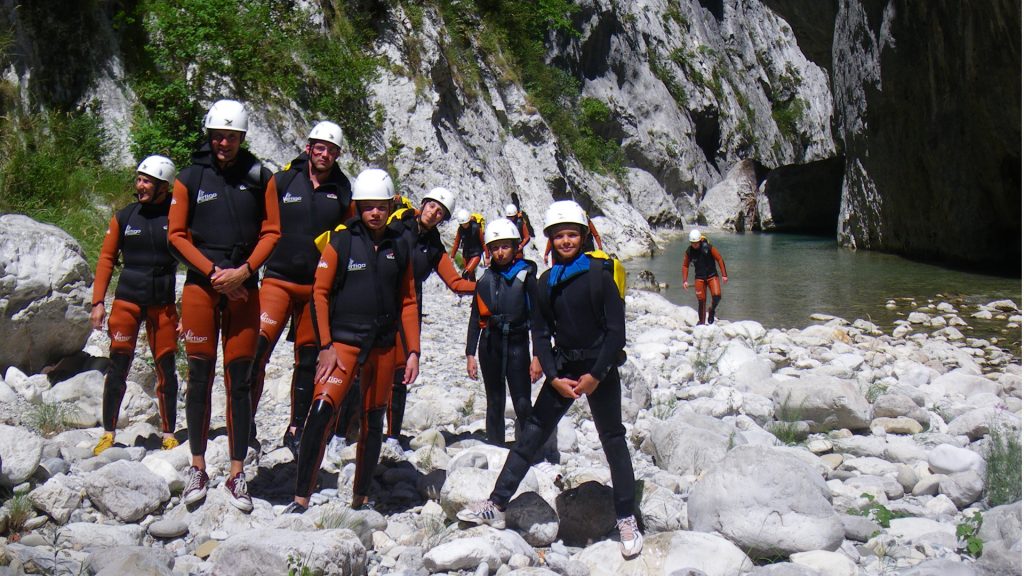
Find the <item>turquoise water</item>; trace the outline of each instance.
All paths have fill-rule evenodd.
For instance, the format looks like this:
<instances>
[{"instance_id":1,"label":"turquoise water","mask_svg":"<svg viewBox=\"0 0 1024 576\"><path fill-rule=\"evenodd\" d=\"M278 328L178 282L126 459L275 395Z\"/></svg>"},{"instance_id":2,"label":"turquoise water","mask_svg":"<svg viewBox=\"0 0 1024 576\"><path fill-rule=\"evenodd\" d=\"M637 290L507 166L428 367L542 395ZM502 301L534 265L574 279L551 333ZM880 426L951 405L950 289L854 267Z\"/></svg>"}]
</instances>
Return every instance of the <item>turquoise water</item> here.
<instances>
[{"instance_id":1,"label":"turquoise water","mask_svg":"<svg viewBox=\"0 0 1024 576\"><path fill-rule=\"evenodd\" d=\"M920 306L945 300L960 308L965 321L976 309L972 306L1006 298L1021 304L1021 280L969 273L912 261L898 256L868 251L852 251L838 246L834 239L790 234L779 234L708 232L708 237L724 258L729 277L718 312L719 317L732 320L753 319L768 327L784 328L803 327L812 323L808 316L813 313L831 314L850 320L867 319L885 327L910 309L909 302L900 300L900 310L886 310L885 304L888 299L911 298ZM643 268L652 271L659 282L669 283L669 290L661 292L672 302L697 308L692 284L694 268L690 267L691 288L684 293L681 286L681 265L683 252L689 244L681 237L669 243L663 252L652 258L637 258L624 263L632 278Z\"/></svg>"}]
</instances>

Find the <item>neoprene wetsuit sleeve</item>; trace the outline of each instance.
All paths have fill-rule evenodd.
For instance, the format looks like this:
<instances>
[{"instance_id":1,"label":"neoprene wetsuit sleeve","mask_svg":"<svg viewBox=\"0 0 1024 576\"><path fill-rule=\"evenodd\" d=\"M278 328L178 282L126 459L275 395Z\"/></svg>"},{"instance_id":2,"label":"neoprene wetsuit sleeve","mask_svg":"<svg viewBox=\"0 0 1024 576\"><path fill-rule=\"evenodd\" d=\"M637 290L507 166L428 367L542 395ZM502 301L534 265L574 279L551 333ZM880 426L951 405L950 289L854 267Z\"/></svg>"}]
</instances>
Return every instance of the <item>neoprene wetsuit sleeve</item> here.
<instances>
[{"instance_id":1,"label":"neoprene wetsuit sleeve","mask_svg":"<svg viewBox=\"0 0 1024 576\"><path fill-rule=\"evenodd\" d=\"M456 234L453 243L449 256L454 260L456 256L458 249L462 240L462 227L458 226L456 230Z\"/></svg>"},{"instance_id":2,"label":"neoprene wetsuit sleeve","mask_svg":"<svg viewBox=\"0 0 1024 576\"><path fill-rule=\"evenodd\" d=\"M172 200L168 216L168 241L170 245L180 258L185 266L202 275L208 277L213 273L214 264L199 251L192 242L188 228L190 202L188 189L181 181L176 179L173 187ZM199 169L193 167L189 169Z\"/></svg>"},{"instance_id":3,"label":"neoprene wetsuit sleeve","mask_svg":"<svg viewBox=\"0 0 1024 576\"><path fill-rule=\"evenodd\" d=\"M612 367L616 365L619 354L625 346L625 304L619 294L611 272L602 270L603 291L605 323L605 334L597 357L591 370L591 375L600 381L604 379Z\"/></svg>"},{"instance_id":4,"label":"neoprene wetsuit sleeve","mask_svg":"<svg viewBox=\"0 0 1024 576\"><path fill-rule=\"evenodd\" d=\"M332 244L328 243L322 253L315 272L312 297L313 311L312 318L314 325L314 330L317 335L321 348L332 342L329 313L330 297L336 274L338 256Z\"/></svg>"},{"instance_id":5,"label":"neoprene wetsuit sleeve","mask_svg":"<svg viewBox=\"0 0 1024 576\"><path fill-rule=\"evenodd\" d=\"M476 284L474 281L463 279L456 269L452 260L447 253L442 253L435 270L449 288L454 292L461 295L469 295L475 293Z\"/></svg>"},{"instance_id":6,"label":"neoprene wetsuit sleeve","mask_svg":"<svg viewBox=\"0 0 1024 576\"><path fill-rule=\"evenodd\" d=\"M271 254L281 235L280 216L276 185L276 178L270 178L264 192L264 215L257 243L252 252L246 260L251 271L255 272L266 260Z\"/></svg>"},{"instance_id":7,"label":"neoprene wetsuit sleeve","mask_svg":"<svg viewBox=\"0 0 1024 576\"><path fill-rule=\"evenodd\" d=\"M711 253L717 263L721 276L728 276L725 265L724 260L719 252L716 248L712 246Z\"/></svg>"},{"instance_id":8,"label":"neoprene wetsuit sleeve","mask_svg":"<svg viewBox=\"0 0 1024 576\"><path fill-rule=\"evenodd\" d=\"M405 340L407 347L407 355L416 352L419 356L421 351L420 342L420 328L419 315L412 261L409 259L406 272L401 280L400 291L402 307L401 314L402 329L405 335Z\"/></svg>"},{"instance_id":9,"label":"neoprene wetsuit sleeve","mask_svg":"<svg viewBox=\"0 0 1024 576\"><path fill-rule=\"evenodd\" d=\"M116 215L111 220L104 238L97 263L91 303L95 304L104 302L106 293L110 282L117 255L121 232Z\"/></svg>"},{"instance_id":10,"label":"neoprene wetsuit sleeve","mask_svg":"<svg viewBox=\"0 0 1024 576\"><path fill-rule=\"evenodd\" d=\"M477 296L472 297L471 310L467 333L466 352L466 356L475 356L477 352L479 338L481 330L479 325L480 317L479 307L478 303Z\"/></svg>"},{"instance_id":11,"label":"neoprene wetsuit sleeve","mask_svg":"<svg viewBox=\"0 0 1024 576\"><path fill-rule=\"evenodd\" d=\"M530 325L533 348L533 355L539 359L544 373L549 380L557 377L557 368L552 348L552 329L540 308L539 290L542 290L547 277L545 273L538 281L535 277L528 279L526 288L531 301L530 312Z\"/></svg>"},{"instance_id":12,"label":"neoprene wetsuit sleeve","mask_svg":"<svg viewBox=\"0 0 1024 576\"><path fill-rule=\"evenodd\" d=\"M688 269L690 262L689 251L684 251L684 255L681 272L682 274L682 282L686 284L688 277Z\"/></svg>"},{"instance_id":13,"label":"neoprene wetsuit sleeve","mask_svg":"<svg viewBox=\"0 0 1024 576\"><path fill-rule=\"evenodd\" d=\"M600 250L603 250L603 242L601 237L596 227L588 217L588 227L592 236L593 236L595 247Z\"/></svg>"}]
</instances>

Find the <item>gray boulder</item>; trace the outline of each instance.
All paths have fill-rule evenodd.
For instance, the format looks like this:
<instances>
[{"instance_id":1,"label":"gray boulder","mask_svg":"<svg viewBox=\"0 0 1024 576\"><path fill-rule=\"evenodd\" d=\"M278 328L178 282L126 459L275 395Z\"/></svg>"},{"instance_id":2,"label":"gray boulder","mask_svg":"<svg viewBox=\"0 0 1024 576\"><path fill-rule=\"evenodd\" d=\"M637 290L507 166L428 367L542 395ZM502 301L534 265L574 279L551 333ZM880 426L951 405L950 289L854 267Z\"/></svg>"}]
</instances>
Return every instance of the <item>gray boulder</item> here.
<instances>
[{"instance_id":1,"label":"gray boulder","mask_svg":"<svg viewBox=\"0 0 1024 576\"><path fill-rule=\"evenodd\" d=\"M506 511L506 521L508 527L519 532L530 545L536 547L545 547L550 545L557 537L559 530L559 517L555 510L537 492L525 492L511 501Z\"/></svg>"},{"instance_id":2,"label":"gray boulder","mask_svg":"<svg viewBox=\"0 0 1024 576\"><path fill-rule=\"evenodd\" d=\"M122 546L113 548L99 549L89 555L84 565L89 574L97 576L113 576L131 574L135 576L169 576L173 575L174 556L170 551L158 548L137 546Z\"/></svg>"},{"instance_id":3,"label":"gray boulder","mask_svg":"<svg viewBox=\"0 0 1024 576\"><path fill-rule=\"evenodd\" d=\"M625 574L703 575L710 576L738 576L754 568L750 558L732 542L717 535L698 532L676 531L646 536L643 550L638 558L631 560L623 560L617 542L605 540L587 547L574 558L586 565L591 576L619 576Z\"/></svg>"},{"instance_id":4,"label":"gray boulder","mask_svg":"<svg viewBox=\"0 0 1024 576\"><path fill-rule=\"evenodd\" d=\"M803 376L799 379L781 382L772 395L777 414L784 411L796 414L796 419L812 421L812 431L824 431L841 428L856 430L868 428L871 420L871 406L855 383L830 377L812 374Z\"/></svg>"},{"instance_id":5,"label":"gray boulder","mask_svg":"<svg viewBox=\"0 0 1024 576\"><path fill-rule=\"evenodd\" d=\"M259 529L235 534L224 541L214 550L209 559L213 565L215 574L238 574L275 576L289 573L289 559L297 559L313 573L328 576L358 576L363 574L366 563L366 550L351 530L333 529L304 532L280 529Z\"/></svg>"},{"instance_id":6,"label":"gray boulder","mask_svg":"<svg viewBox=\"0 0 1024 576\"><path fill-rule=\"evenodd\" d=\"M727 451L734 445L747 443L733 426L714 418L688 413L679 413L667 421L655 421L652 427L649 447L652 455L660 468L677 475L698 475L725 457Z\"/></svg>"},{"instance_id":7,"label":"gray boulder","mask_svg":"<svg viewBox=\"0 0 1024 576\"><path fill-rule=\"evenodd\" d=\"M836 550L843 542L844 528L840 518L831 505L831 491L817 472L801 460L782 450L760 446L747 446L734 449L717 465L695 483L688 501L688 516L691 528L697 531L719 533L745 551L753 558L779 556L810 550Z\"/></svg>"},{"instance_id":8,"label":"gray boulder","mask_svg":"<svg viewBox=\"0 0 1024 576\"><path fill-rule=\"evenodd\" d=\"M0 472L0 485L11 487L18 485L32 476L39 464L42 456L43 440L35 434L23 428L4 425L0 425L0 461L2 465Z\"/></svg>"},{"instance_id":9,"label":"gray boulder","mask_svg":"<svg viewBox=\"0 0 1024 576\"><path fill-rule=\"evenodd\" d=\"M996 507L984 512L982 518L982 525L978 535L984 543L982 554L977 563L978 571L988 576L1022 573L1021 501L1014 503Z\"/></svg>"},{"instance_id":10,"label":"gray boulder","mask_svg":"<svg viewBox=\"0 0 1024 576\"><path fill-rule=\"evenodd\" d=\"M27 373L33 374L64 357L81 351L91 331L89 308L91 296L92 272L80 246L70 235L54 226L37 222L23 215L7 214L0 217L0 343L0 370L13 365Z\"/></svg>"},{"instance_id":11,"label":"gray boulder","mask_svg":"<svg viewBox=\"0 0 1024 576\"><path fill-rule=\"evenodd\" d=\"M160 477L152 473L143 463L121 460L103 467L86 477L85 488L90 500L100 509L124 522L133 522L158 509L170 498L170 492L166 482Z\"/></svg>"}]
</instances>

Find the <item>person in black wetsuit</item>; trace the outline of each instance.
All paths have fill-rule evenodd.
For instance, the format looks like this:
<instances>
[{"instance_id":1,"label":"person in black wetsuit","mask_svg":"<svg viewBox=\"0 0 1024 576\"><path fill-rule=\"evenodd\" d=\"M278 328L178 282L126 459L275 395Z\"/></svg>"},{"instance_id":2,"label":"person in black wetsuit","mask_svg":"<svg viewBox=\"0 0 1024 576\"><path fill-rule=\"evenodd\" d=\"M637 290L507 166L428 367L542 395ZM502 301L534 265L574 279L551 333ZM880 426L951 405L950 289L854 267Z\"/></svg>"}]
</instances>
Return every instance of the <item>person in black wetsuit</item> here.
<instances>
[{"instance_id":1,"label":"person in black wetsuit","mask_svg":"<svg viewBox=\"0 0 1024 576\"><path fill-rule=\"evenodd\" d=\"M586 395L611 472L614 504L622 556L630 558L640 553L644 541L634 516L635 480L621 416L621 387L618 370L625 342L625 306L612 272L615 264L610 260L588 256L581 251L587 228L586 214L574 201L560 201L552 204L546 212L544 232L553 242L555 264L538 281L538 302L534 315L533 346L546 378L519 439L509 453L488 500L474 503L456 515L460 520L504 528L504 510L527 472L531 461L576 399Z\"/></svg>"}]
</instances>

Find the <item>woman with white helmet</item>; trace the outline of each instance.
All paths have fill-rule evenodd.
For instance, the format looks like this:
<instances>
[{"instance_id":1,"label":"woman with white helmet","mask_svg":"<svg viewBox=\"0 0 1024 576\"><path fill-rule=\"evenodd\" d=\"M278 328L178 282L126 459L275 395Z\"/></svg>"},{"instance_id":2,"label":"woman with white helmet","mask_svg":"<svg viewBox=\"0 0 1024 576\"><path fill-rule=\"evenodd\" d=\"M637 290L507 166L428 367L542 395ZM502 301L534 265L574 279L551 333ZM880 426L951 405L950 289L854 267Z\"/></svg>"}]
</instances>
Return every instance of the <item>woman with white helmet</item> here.
<instances>
[{"instance_id":1,"label":"woman with white helmet","mask_svg":"<svg viewBox=\"0 0 1024 576\"><path fill-rule=\"evenodd\" d=\"M536 374L531 374L530 331L531 323L531 302L537 302L536 263L516 257L520 236L513 223L505 218L488 223L485 233L486 246L491 255L490 264L477 283L475 296L472 303L466 344L467 375L475 381L478 373L477 354L483 378L487 401L485 426L488 442L504 447L505 439L505 419L506 381L516 416L516 437L529 414L531 407L531 382L540 377L539 364L535 366Z\"/></svg>"},{"instance_id":2,"label":"woman with white helmet","mask_svg":"<svg viewBox=\"0 0 1024 576\"><path fill-rule=\"evenodd\" d=\"M484 233L484 227L481 218L472 214L467 210L461 209L455 214L458 225L452 247L449 255L453 259L461 246L464 265L462 275L464 279L472 280L476 278L475 271L479 264L485 248Z\"/></svg>"},{"instance_id":3,"label":"woman with white helmet","mask_svg":"<svg viewBox=\"0 0 1024 576\"><path fill-rule=\"evenodd\" d=\"M508 455L488 500L472 504L457 514L460 520L502 528L504 524L504 510L530 467L530 463L575 400L586 396L611 472L614 505L622 555L629 559L640 553L643 543L633 512L635 504L635 480L621 416L621 389L618 369L625 343L625 316L624 303L607 260L588 256L581 251L587 230L586 213L573 201L560 201L552 204L546 212L544 233L553 242L555 263L538 280L537 315L533 327L533 347L546 379L518 440Z\"/></svg>"},{"instance_id":4,"label":"woman with white helmet","mask_svg":"<svg viewBox=\"0 0 1024 576\"><path fill-rule=\"evenodd\" d=\"M684 253L684 257L682 265L682 278L684 290L688 289L688 269L691 262L695 265L695 289L698 302L698 325L714 323L716 309L721 300L721 284L727 283L728 279L724 261L719 251L713 247L699 229L692 229L689 234L690 245ZM712 296L712 303L709 310L706 305L706 291L710 291ZM719 270L721 271L722 283L718 282Z\"/></svg>"},{"instance_id":5,"label":"woman with white helmet","mask_svg":"<svg viewBox=\"0 0 1024 576\"><path fill-rule=\"evenodd\" d=\"M171 159L156 154L143 160L136 172L134 187L137 201L121 209L111 219L98 259L93 290L91 320L94 329L101 330L106 314L104 300L119 254L124 262L117 286L108 323L110 338L110 363L106 374L102 402L102 422L104 431L93 452L98 455L114 444L119 412L126 389L126 380L135 352L140 325L145 323L148 343L156 365L158 407L163 438L162 447L166 450L176 447L175 431L178 382L175 367L178 316L175 301L175 279L177 263L167 246L166 231L171 196L170 189L175 177L175 167Z\"/></svg>"},{"instance_id":6,"label":"woman with white helmet","mask_svg":"<svg viewBox=\"0 0 1024 576\"><path fill-rule=\"evenodd\" d=\"M418 374L420 342L416 296L409 245L399 232L386 225L393 206L394 185L387 173L379 169L368 169L360 173L353 186L353 198L358 216L331 232L316 269L313 290L314 325L322 347L318 356L313 401L302 436L297 463L295 499L285 512L301 513L308 507L330 431L334 430L342 402L358 375L363 392L361 420L351 507L358 509L368 505L371 482L382 444L384 413L391 395L393 373L401 372L403 385L413 384ZM404 343L404 350L399 351L395 342Z\"/></svg>"}]
</instances>

